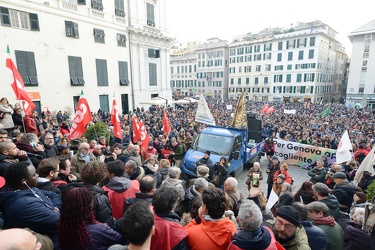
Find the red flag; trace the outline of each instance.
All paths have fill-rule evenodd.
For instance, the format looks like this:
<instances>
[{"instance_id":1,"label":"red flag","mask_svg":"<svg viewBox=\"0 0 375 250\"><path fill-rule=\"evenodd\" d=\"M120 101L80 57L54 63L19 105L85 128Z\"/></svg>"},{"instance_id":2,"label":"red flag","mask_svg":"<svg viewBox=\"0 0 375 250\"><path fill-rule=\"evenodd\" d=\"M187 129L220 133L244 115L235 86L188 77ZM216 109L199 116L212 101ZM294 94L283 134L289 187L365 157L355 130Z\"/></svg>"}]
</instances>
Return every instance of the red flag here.
<instances>
[{"instance_id":1,"label":"red flag","mask_svg":"<svg viewBox=\"0 0 375 250\"><path fill-rule=\"evenodd\" d=\"M260 112L263 113L261 114L267 113L268 109L270 108L268 104L265 104L263 108L262 108Z\"/></svg>"},{"instance_id":2,"label":"red flag","mask_svg":"<svg viewBox=\"0 0 375 250\"><path fill-rule=\"evenodd\" d=\"M81 91L81 95L79 100L77 106L76 114L72 124L70 133L69 138L69 140L80 138L84 133L86 129L86 125L93 120L92 119L92 118L90 109L87 100L84 96L83 91Z\"/></svg>"},{"instance_id":3,"label":"red flag","mask_svg":"<svg viewBox=\"0 0 375 250\"><path fill-rule=\"evenodd\" d=\"M164 110L164 115L163 124L163 128L164 134L168 135L169 134L171 130L167 114L165 108Z\"/></svg>"},{"instance_id":4,"label":"red flag","mask_svg":"<svg viewBox=\"0 0 375 250\"><path fill-rule=\"evenodd\" d=\"M120 139L122 139L122 132L121 128L118 114L118 110L116 102L116 101L114 98L111 114L111 120L114 130L114 137L116 137Z\"/></svg>"},{"instance_id":5,"label":"red flag","mask_svg":"<svg viewBox=\"0 0 375 250\"><path fill-rule=\"evenodd\" d=\"M133 115L132 120L133 137L133 142L135 143L139 141L141 137L140 130L140 123L136 115Z\"/></svg>"},{"instance_id":6,"label":"red flag","mask_svg":"<svg viewBox=\"0 0 375 250\"><path fill-rule=\"evenodd\" d=\"M268 114L270 114L274 112L275 110L273 106L271 106L271 108L270 106L266 112Z\"/></svg>"},{"instance_id":7,"label":"red flag","mask_svg":"<svg viewBox=\"0 0 375 250\"><path fill-rule=\"evenodd\" d=\"M10 54L9 47L7 47L8 58L6 60L6 66L10 71L9 73L12 87L16 96L16 99L22 101L22 105L26 115L31 115L35 107L36 107L28 95L25 90L24 83L22 79L22 77L18 71L11 58L10 59Z\"/></svg>"},{"instance_id":8,"label":"red flag","mask_svg":"<svg viewBox=\"0 0 375 250\"><path fill-rule=\"evenodd\" d=\"M148 146L148 142L149 144L150 139L147 132L143 122L140 122L140 132L141 136L140 140L142 141L142 149L146 149Z\"/></svg>"}]
</instances>

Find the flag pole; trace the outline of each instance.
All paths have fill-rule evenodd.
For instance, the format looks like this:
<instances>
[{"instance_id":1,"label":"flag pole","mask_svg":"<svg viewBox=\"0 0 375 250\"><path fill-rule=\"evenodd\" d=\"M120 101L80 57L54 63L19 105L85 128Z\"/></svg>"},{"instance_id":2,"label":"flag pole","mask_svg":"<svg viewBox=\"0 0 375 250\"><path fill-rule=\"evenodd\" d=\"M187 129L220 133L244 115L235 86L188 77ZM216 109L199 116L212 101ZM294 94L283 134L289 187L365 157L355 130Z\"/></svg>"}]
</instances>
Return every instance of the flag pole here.
<instances>
[{"instance_id":1,"label":"flag pole","mask_svg":"<svg viewBox=\"0 0 375 250\"><path fill-rule=\"evenodd\" d=\"M21 115L22 119L23 129L24 133L28 133L26 131L25 123L24 122L24 118L26 115L24 111L23 106L20 100L18 100L19 102L20 108L21 106L22 114Z\"/></svg>"}]
</instances>

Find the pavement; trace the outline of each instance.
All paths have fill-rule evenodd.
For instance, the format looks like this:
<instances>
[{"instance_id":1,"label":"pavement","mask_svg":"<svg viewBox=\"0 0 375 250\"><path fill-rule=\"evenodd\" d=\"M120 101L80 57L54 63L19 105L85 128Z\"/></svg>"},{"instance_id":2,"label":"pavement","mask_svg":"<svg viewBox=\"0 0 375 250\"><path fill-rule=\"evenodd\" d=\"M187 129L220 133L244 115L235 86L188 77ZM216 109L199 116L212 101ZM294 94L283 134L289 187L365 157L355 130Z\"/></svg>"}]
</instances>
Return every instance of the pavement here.
<instances>
[{"instance_id":1,"label":"pavement","mask_svg":"<svg viewBox=\"0 0 375 250\"><path fill-rule=\"evenodd\" d=\"M297 191L301 186L303 182L310 179L311 178L307 175L308 170L300 168L299 166L291 165L289 165L289 167L288 171L290 175L294 180L294 184L292 185L293 193L296 193ZM248 197L248 191L246 183L247 178L247 174L249 170L249 168L244 168L244 170L242 174L241 174L236 178L238 182L238 190L241 191L244 196L244 197ZM267 160L266 156L262 156L260 162L262 172L263 176L262 189L263 193L267 194L267 184L266 182L268 174L266 172L267 167L268 163L268 158Z\"/></svg>"}]
</instances>

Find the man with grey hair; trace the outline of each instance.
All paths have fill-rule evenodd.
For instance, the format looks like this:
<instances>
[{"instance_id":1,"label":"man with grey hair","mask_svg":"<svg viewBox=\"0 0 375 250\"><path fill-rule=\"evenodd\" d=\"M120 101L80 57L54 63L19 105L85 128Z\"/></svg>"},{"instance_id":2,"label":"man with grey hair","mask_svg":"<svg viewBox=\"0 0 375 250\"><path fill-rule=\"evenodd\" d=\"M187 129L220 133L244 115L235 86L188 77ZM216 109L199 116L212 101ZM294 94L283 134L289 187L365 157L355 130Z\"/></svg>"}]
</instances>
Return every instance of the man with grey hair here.
<instances>
[{"instance_id":1,"label":"man with grey hair","mask_svg":"<svg viewBox=\"0 0 375 250\"><path fill-rule=\"evenodd\" d=\"M340 216L339 202L335 196L330 194L330 190L327 185L326 185L322 183L317 183L312 186L312 187L314 194L315 199L327 205L329 209L329 214L333 216L336 221L338 221Z\"/></svg>"},{"instance_id":2,"label":"man with grey hair","mask_svg":"<svg viewBox=\"0 0 375 250\"><path fill-rule=\"evenodd\" d=\"M238 216L240 228L235 234L232 238L232 241L228 249L267 249L274 249L278 243L276 243L275 237L271 229L262 225L263 220L261 210L255 202L251 200L245 200L241 205Z\"/></svg>"},{"instance_id":3,"label":"man with grey hair","mask_svg":"<svg viewBox=\"0 0 375 250\"><path fill-rule=\"evenodd\" d=\"M138 180L138 181L143 177L145 173L143 168L138 166L136 162L133 160L128 160L125 164L125 171L128 175L130 180Z\"/></svg>"},{"instance_id":4,"label":"man with grey hair","mask_svg":"<svg viewBox=\"0 0 375 250\"><path fill-rule=\"evenodd\" d=\"M243 195L238 189L237 191L238 181L233 177L228 177L224 183L224 191L226 192L230 199L229 200L229 206L230 208L234 213L236 217L238 215L239 207L241 203L244 199Z\"/></svg>"},{"instance_id":5,"label":"man with grey hair","mask_svg":"<svg viewBox=\"0 0 375 250\"><path fill-rule=\"evenodd\" d=\"M177 190L178 192L179 199L178 200L178 204L182 201L183 201L185 197L185 193L184 189L182 185L182 180L180 180L181 169L177 167L170 167L168 171L168 176L162 183L160 187L161 188L165 187L166 188L173 188Z\"/></svg>"},{"instance_id":6,"label":"man with grey hair","mask_svg":"<svg viewBox=\"0 0 375 250\"><path fill-rule=\"evenodd\" d=\"M343 249L343 241L344 243L343 231L341 227L334 219L332 215L329 215L329 210L327 205L319 201L315 201L306 205L309 212L309 217L313 222L313 224L322 229L326 236L327 240L327 250Z\"/></svg>"},{"instance_id":7,"label":"man with grey hair","mask_svg":"<svg viewBox=\"0 0 375 250\"><path fill-rule=\"evenodd\" d=\"M134 145L132 150L129 155L129 160L133 160L135 163L136 161L136 163L138 167L142 167L142 162L140 154L140 146L138 145Z\"/></svg>"},{"instance_id":8,"label":"man with grey hair","mask_svg":"<svg viewBox=\"0 0 375 250\"><path fill-rule=\"evenodd\" d=\"M84 164L89 162L92 161L97 161L95 156L89 151L90 147L89 144L84 142L85 143L81 143L78 148L78 152L71 158L71 163L72 167L71 170L71 174L75 175L77 178L77 180L80 180L80 172Z\"/></svg>"},{"instance_id":9,"label":"man with grey hair","mask_svg":"<svg viewBox=\"0 0 375 250\"><path fill-rule=\"evenodd\" d=\"M194 185L193 185L185 191L185 196L184 203L182 204L179 212L182 214L184 212L190 212L192 204L193 201L195 197L201 197L204 190L204 189L208 187L208 182L205 178L201 177L200 177L195 180Z\"/></svg>"},{"instance_id":10,"label":"man with grey hair","mask_svg":"<svg viewBox=\"0 0 375 250\"><path fill-rule=\"evenodd\" d=\"M41 143L40 145L39 142L38 137L33 133L27 133L25 134L24 134L20 140L20 141L15 143L18 149L26 151L27 154L30 160L36 169L40 162L40 161L47 157L44 151L44 147Z\"/></svg>"}]
</instances>

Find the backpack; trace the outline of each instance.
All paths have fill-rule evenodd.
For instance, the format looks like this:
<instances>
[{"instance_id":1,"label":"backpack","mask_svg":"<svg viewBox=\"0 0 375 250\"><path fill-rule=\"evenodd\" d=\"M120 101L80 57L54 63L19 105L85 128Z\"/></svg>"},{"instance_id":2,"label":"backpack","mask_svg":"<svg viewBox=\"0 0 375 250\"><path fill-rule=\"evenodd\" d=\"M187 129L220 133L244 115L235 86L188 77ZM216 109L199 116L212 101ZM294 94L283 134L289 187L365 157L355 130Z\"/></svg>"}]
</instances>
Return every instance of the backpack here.
<instances>
[{"instance_id":1,"label":"backpack","mask_svg":"<svg viewBox=\"0 0 375 250\"><path fill-rule=\"evenodd\" d=\"M367 156L363 153L359 153L361 154L358 154L355 160L356 160L360 165L365 158Z\"/></svg>"},{"instance_id":2,"label":"backpack","mask_svg":"<svg viewBox=\"0 0 375 250\"><path fill-rule=\"evenodd\" d=\"M236 196L235 196L232 194L228 194L229 197L234 201L232 209L233 213L234 211L234 216L237 217L238 215L239 210L241 202L242 202L241 200L237 200Z\"/></svg>"}]
</instances>

